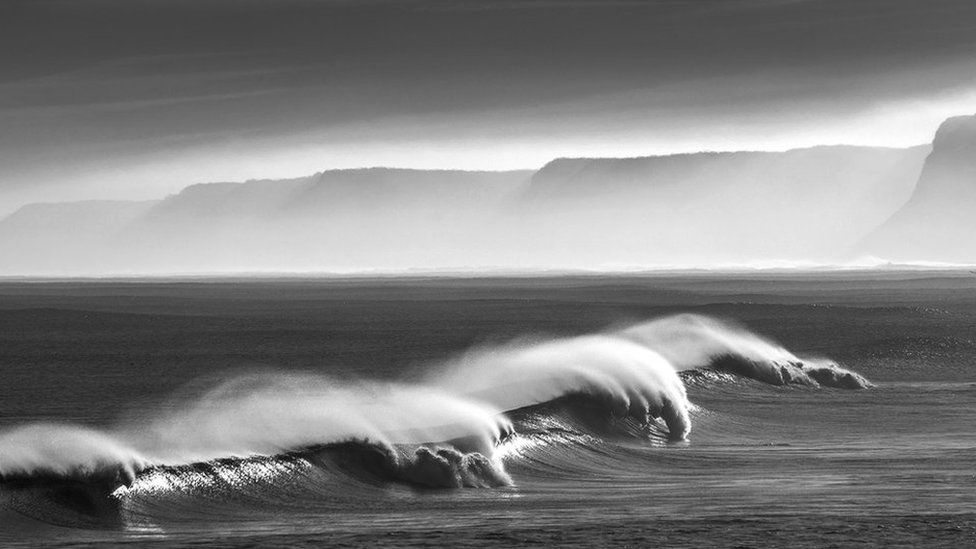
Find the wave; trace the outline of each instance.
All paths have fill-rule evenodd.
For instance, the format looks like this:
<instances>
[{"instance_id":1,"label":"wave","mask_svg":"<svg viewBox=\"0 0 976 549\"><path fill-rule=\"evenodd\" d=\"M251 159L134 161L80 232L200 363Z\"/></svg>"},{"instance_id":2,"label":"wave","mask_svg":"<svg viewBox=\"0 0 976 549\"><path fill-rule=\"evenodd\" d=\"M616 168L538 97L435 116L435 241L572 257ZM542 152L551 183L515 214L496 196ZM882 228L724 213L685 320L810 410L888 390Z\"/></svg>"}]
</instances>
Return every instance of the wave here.
<instances>
[{"instance_id":1,"label":"wave","mask_svg":"<svg viewBox=\"0 0 976 549\"><path fill-rule=\"evenodd\" d=\"M313 373L255 372L188 388L158 406L141 408L111 429L62 424L32 424L0 432L0 493L18 509L42 509L38 501L114 515L118 509L103 504L106 498L133 503L143 498L231 496L251 485L262 494L279 489L312 491L316 498L333 498L395 485L417 489L512 486L508 465L524 472L526 462L546 451L561 457L544 465L550 475L567 474L591 460L594 472L607 465L601 448L628 440L665 444L688 440L697 408L687 399L686 382L703 388L745 377L767 384L858 389L871 386L865 378L823 358L800 358L783 347L730 322L688 313L575 337L523 338L496 345L482 345L430 367L418 382L348 382Z\"/></svg>"},{"instance_id":2,"label":"wave","mask_svg":"<svg viewBox=\"0 0 976 549\"><path fill-rule=\"evenodd\" d=\"M329 443L363 439L389 445L447 441L463 450L490 452L500 438L512 429L502 412L482 402L461 398L433 387L393 383L367 383L345 384L320 375L271 372L234 377L198 395L177 397L149 414L149 421L129 421L110 431L68 425L32 424L0 434L0 481L29 477L118 478L129 483L137 472L154 465L198 463L220 458L278 454Z\"/></svg>"},{"instance_id":3,"label":"wave","mask_svg":"<svg viewBox=\"0 0 976 549\"><path fill-rule=\"evenodd\" d=\"M611 335L594 335L546 341L519 341L491 348L485 347L471 351L437 370L427 381L506 410L513 410L551 401L569 395L586 395L603 403L616 417L629 417L645 422L658 418L664 419L672 440L684 440L692 428L687 412L690 407L684 387L675 369L659 354L645 346Z\"/></svg>"},{"instance_id":4,"label":"wave","mask_svg":"<svg viewBox=\"0 0 976 549\"><path fill-rule=\"evenodd\" d=\"M500 410L483 402L467 399L434 386L389 382L341 382L326 376L304 373L259 372L226 380L196 395L183 395L171 402L147 424L137 423L122 430L121 434L155 463L182 463L232 456L269 455L292 449L350 440L367 440L390 444L420 444L428 442L453 441L467 449L488 452L511 427Z\"/></svg>"},{"instance_id":5,"label":"wave","mask_svg":"<svg viewBox=\"0 0 976 549\"><path fill-rule=\"evenodd\" d=\"M189 492L198 491L202 485L211 490L216 486L234 487L251 482L273 482L280 476L312 476L311 469L324 476L343 477L365 486L379 487L393 482L419 488L496 487L510 485L512 481L498 462L478 452L465 452L450 446L427 445L416 447L408 445L392 445L362 440L352 440L345 442L326 444L273 456L255 456L239 459L224 459L186 465L153 467L145 471L135 483L122 489L126 493L152 493L160 490Z\"/></svg>"},{"instance_id":6,"label":"wave","mask_svg":"<svg viewBox=\"0 0 976 549\"><path fill-rule=\"evenodd\" d=\"M638 324L619 330L620 335L655 350L667 359L676 370L683 371L704 368L712 368L775 385L795 384L856 389L871 387L871 383L861 375L841 367L830 359L819 357L800 358L783 347L732 322L694 314L681 314Z\"/></svg>"},{"instance_id":7,"label":"wave","mask_svg":"<svg viewBox=\"0 0 976 549\"><path fill-rule=\"evenodd\" d=\"M0 434L0 480L7 485L37 480L69 478L97 482L106 482L116 484L131 484L137 472L147 467L149 462L132 447L108 433L79 426L59 424L33 424L8 431Z\"/></svg>"},{"instance_id":8,"label":"wave","mask_svg":"<svg viewBox=\"0 0 976 549\"><path fill-rule=\"evenodd\" d=\"M126 484L114 483L107 475L80 477L31 476L8 479L0 490L0 506L46 523L77 527L111 527L163 520L206 520L208 516L221 517L230 509L261 511L287 504L303 507L376 500L392 485L420 491L458 488L495 488L512 485L512 481L499 461L477 452L464 452L454 447L434 445L426 446L394 445L362 440L325 444L276 455L216 459L204 462L178 465L148 465Z\"/></svg>"}]
</instances>

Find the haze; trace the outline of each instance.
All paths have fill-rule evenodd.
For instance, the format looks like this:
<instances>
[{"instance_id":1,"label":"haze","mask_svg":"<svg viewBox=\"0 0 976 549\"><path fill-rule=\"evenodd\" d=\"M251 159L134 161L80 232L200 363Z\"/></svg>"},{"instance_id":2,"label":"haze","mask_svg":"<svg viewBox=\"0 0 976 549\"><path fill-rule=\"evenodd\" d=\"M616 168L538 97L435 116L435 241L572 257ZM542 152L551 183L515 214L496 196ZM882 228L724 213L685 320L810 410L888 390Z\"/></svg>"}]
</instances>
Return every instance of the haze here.
<instances>
[{"instance_id":1,"label":"haze","mask_svg":"<svg viewBox=\"0 0 976 549\"><path fill-rule=\"evenodd\" d=\"M503 1L121 0L11 0L0 5L0 212L0 244L25 261L6 260L7 274L239 270L522 267L540 268L717 264L775 260L845 262L880 256L922 261L968 262L970 247L931 256L865 247L873 232L910 200L935 132L948 117L976 113L976 5L966 0ZM411 175L424 208L398 203L378 189L356 191L401 220L391 225L367 207L328 215L356 221L351 226L328 225L347 239L339 249L321 244L322 219L313 227L288 208L270 213L238 210L233 223L205 208L178 229L162 227L156 203L39 208L30 204L98 200L159 201L195 183L308 177L324 171L377 166L434 170L499 171L489 188L439 202L438 184ZM662 187L655 168L625 185L611 175L587 180L590 192L540 194L537 177L558 158L629 158L712 151L782 151L837 144L862 146L782 157L740 156L703 177L694 159ZM198 249L178 258L139 259L172 230L186 237L192 225ZM426 254L401 258L379 243L392 225ZM219 244L232 261L199 264L214 253L202 241ZM268 251L289 238L302 240L285 259ZM59 246L75 246L81 237L88 245L72 249L84 266L67 263ZM104 239L121 231L129 235L124 247ZM536 243L511 254L510 240ZM464 229L437 221L465 217ZM158 240L135 242L132 235L150 233ZM459 174L459 186L484 178ZM624 244L619 234L646 235ZM624 185L630 194L604 193Z\"/></svg>"}]
</instances>

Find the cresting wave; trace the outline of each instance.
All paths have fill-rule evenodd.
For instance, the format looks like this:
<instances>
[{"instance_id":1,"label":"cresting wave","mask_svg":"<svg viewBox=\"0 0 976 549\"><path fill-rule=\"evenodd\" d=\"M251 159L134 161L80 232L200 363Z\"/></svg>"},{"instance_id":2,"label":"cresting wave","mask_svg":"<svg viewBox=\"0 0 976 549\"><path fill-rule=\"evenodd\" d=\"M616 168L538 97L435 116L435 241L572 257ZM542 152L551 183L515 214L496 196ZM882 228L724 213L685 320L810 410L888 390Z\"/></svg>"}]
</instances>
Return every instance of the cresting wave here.
<instances>
[{"instance_id":1,"label":"cresting wave","mask_svg":"<svg viewBox=\"0 0 976 549\"><path fill-rule=\"evenodd\" d=\"M79 426L44 424L29 425L0 434L0 480L22 482L30 477L83 479L130 485L138 473L154 466L197 464L217 459L271 456L333 443L362 441L382 447L443 441L466 451L491 453L496 443L512 429L502 412L484 403L452 395L434 387L392 383L344 384L321 375L279 373L249 374L228 380L198 395L175 399L152 414L150 421L131 421L107 432Z\"/></svg>"},{"instance_id":2,"label":"cresting wave","mask_svg":"<svg viewBox=\"0 0 976 549\"><path fill-rule=\"evenodd\" d=\"M72 483L102 498L113 492L115 498L192 492L219 485L229 489L253 482L276 483L282 478L373 486L393 483L421 488L506 486L513 483L503 465L522 455L524 447L541 444L580 444L617 437L686 440L691 432L693 406L688 400L684 379L707 383L708 371L749 378L768 384L866 388L870 382L826 359L802 359L776 344L731 323L697 315L677 315L600 333L574 337L518 340L499 345L478 347L430 368L419 383L370 382L348 383L317 374L266 372L234 377L189 395L182 395L144 415L149 419L124 418L117 428L102 430L67 424L30 424L0 433L0 495Z\"/></svg>"},{"instance_id":3,"label":"cresting wave","mask_svg":"<svg viewBox=\"0 0 976 549\"><path fill-rule=\"evenodd\" d=\"M667 359L677 371L687 371L708 368L724 371L774 385L798 384L853 389L869 388L872 384L861 375L841 367L829 359L821 357L799 357L781 346L733 323L701 315L683 314L654 320L625 328L617 332L622 336L657 351Z\"/></svg>"},{"instance_id":4,"label":"cresting wave","mask_svg":"<svg viewBox=\"0 0 976 549\"><path fill-rule=\"evenodd\" d=\"M606 334L533 342L523 341L492 348L484 348L469 352L437 371L429 381L453 391L507 410L515 410L541 404L572 395L585 395L604 407L615 417L633 417L644 424L659 418L665 422L672 440L684 440L692 429L688 413L690 407L684 386L675 369L658 353L647 347L612 334Z\"/></svg>"}]
</instances>

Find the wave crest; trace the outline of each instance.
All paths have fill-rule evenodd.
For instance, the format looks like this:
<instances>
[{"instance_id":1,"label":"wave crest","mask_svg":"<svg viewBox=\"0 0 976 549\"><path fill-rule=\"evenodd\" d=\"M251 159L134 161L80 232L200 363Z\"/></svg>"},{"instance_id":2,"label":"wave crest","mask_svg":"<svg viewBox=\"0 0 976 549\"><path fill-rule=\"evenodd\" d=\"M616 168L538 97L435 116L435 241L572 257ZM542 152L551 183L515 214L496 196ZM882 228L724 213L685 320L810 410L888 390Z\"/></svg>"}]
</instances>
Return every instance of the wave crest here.
<instances>
[{"instance_id":1,"label":"wave crest","mask_svg":"<svg viewBox=\"0 0 976 549\"><path fill-rule=\"evenodd\" d=\"M343 384L323 376L277 372L241 376L221 383L199 395L175 398L165 406L147 413L149 421L129 420L116 429L99 430L82 427L33 424L0 434L0 480L7 483L20 478L113 479L129 485L138 472L152 466L205 462L220 458L276 455L303 448L354 440L367 440L385 445L406 444L445 443L490 456L498 440L512 430L510 424L501 411L484 403L447 393L435 387L390 383Z\"/></svg>"},{"instance_id":2,"label":"wave crest","mask_svg":"<svg viewBox=\"0 0 976 549\"><path fill-rule=\"evenodd\" d=\"M522 408L577 394L587 395L603 401L612 411L615 416L635 418L645 422L658 418L665 420L672 440L684 440L692 429L688 413L690 407L684 386L673 367L660 355L652 350L628 340L607 335L593 335L539 342L516 342L493 348L486 347L469 352L440 370L429 381L438 385L507 410Z\"/></svg>"},{"instance_id":3,"label":"wave crest","mask_svg":"<svg viewBox=\"0 0 976 549\"><path fill-rule=\"evenodd\" d=\"M695 314L680 314L634 325L617 332L622 336L654 350L662 355L679 371L707 368L713 368L774 385L786 385L793 384L857 389L870 387L871 383L863 377L824 358L800 358L782 346L730 322Z\"/></svg>"},{"instance_id":4,"label":"wave crest","mask_svg":"<svg viewBox=\"0 0 976 549\"><path fill-rule=\"evenodd\" d=\"M0 433L0 481L8 485L29 481L69 478L98 483L132 484L137 472L148 466L148 460L132 447L108 433L79 426L43 423L30 425Z\"/></svg>"},{"instance_id":5,"label":"wave crest","mask_svg":"<svg viewBox=\"0 0 976 549\"><path fill-rule=\"evenodd\" d=\"M596 334L548 339L521 339L498 345L477 347L429 370L422 383L344 382L309 373L261 372L224 379L199 391L178 395L162 406L140 410L111 430L66 425L36 424L0 432L0 483L7 485L70 481L115 488L147 475L172 480L206 473L211 464L170 471L164 467L183 467L229 459L235 469L249 459L299 454L329 469L339 468L351 476L420 487L485 487L511 484L499 455L499 441L512 440L514 418L520 429L558 435L572 431L599 438L621 436L677 441L686 440L692 428L690 413L696 408L689 402L683 378L703 388L734 374L774 385L794 384L858 389L871 386L867 380L827 359L800 358L783 347L734 324L687 313Z\"/></svg>"}]
</instances>

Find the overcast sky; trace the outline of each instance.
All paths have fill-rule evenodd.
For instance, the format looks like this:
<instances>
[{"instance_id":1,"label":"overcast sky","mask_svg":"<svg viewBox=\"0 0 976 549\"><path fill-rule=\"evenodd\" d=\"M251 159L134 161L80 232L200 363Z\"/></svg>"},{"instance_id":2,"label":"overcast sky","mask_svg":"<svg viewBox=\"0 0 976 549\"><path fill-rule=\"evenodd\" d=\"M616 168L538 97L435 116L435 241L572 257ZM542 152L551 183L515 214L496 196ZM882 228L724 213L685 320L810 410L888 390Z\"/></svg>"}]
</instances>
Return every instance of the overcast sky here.
<instances>
[{"instance_id":1,"label":"overcast sky","mask_svg":"<svg viewBox=\"0 0 976 549\"><path fill-rule=\"evenodd\" d=\"M768 149L839 143L903 146L927 142L940 121L950 115L976 112L976 2L969 0L667 0L655 1L555 0L438 1L240 0L2 0L0 8L0 215L26 202L92 198L155 198L194 182L303 175L330 168L380 165L480 169L536 168L557 156L632 156L701 150Z\"/></svg>"}]
</instances>

